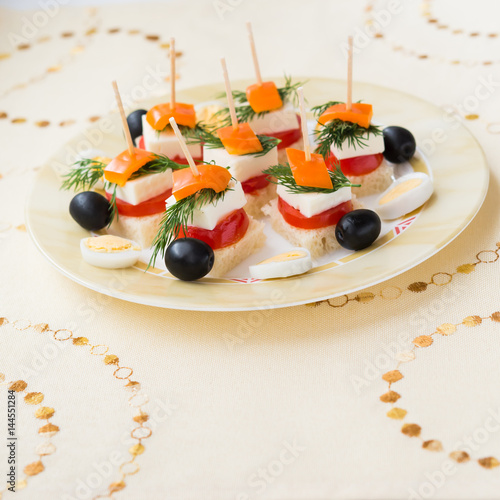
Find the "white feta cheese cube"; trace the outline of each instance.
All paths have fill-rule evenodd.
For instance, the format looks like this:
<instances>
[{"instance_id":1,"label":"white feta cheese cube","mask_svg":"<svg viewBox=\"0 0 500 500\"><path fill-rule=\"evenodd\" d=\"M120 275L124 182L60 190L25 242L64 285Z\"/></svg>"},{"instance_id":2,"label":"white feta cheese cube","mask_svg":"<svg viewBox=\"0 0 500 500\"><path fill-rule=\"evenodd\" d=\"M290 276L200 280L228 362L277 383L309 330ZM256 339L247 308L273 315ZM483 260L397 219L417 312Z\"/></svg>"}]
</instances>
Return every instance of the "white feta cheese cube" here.
<instances>
[{"instance_id":1,"label":"white feta cheese cube","mask_svg":"<svg viewBox=\"0 0 500 500\"><path fill-rule=\"evenodd\" d=\"M371 155L379 153L383 153L385 148L384 143L383 134L377 135L370 134L369 138L362 140L368 145L365 147L358 147L354 144L349 145L347 140L343 143L341 148L337 148L335 145L332 145L331 150L335 157L339 160L362 156Z\"/></svg>"},{"instance_id":2,"label":"white feta cheese cube","mask_svg":"<svg viewBox=\"0 0 500 500\"><path fill-rule=\"evenodd\" d=\"M272 111L266 113L253 119L250 123L252 128L256 134L270 134L298 128L299 127L299 123L296 111L291 103L286 103L282 108Z\"/></svg>"},{"instance_id":3,"label":"white feta cheese cube","mask_svg":"<svg viewBox=\"0 0 500 500\"><path fill-rule=\"evenodd\" d=\"M306 217L310 217L314 216L348 201L352 201L351 187L344 187L332 193L290 193L285 186L278 185L277 190L277 195L294 208L298 210Z\"/></svg>"},{"instance_id":4,"label":"white feta cheese cube","mask_svg":"<svg viewBox=\"0 0 500 500\"><path fill-rule=\"evenodd\" d=\"M146 115L142 115L143 129L143 133L145 145L145 149L154 153L165 155L171 159L178 157L184 158L184 153L183 153L178 140L170 126L166 131L160 132L156 131L146 120ZM197 144L187 145L189 151L193 157L201 157L202 153L201 145Z\"/></svg>"},{"instance_id":5,"label":"white feta cheese cube","mask_svg":"<svg viewBox=\"0 0 500 500\"><path fill-rule=\"evenodd\" d=\"M133 180L128 181L123 187L119 186L116 186L116 194L117 198L133 205L137 205L143 202L159 195L172 188L172 172L170 168L166 172L162 173L145 175ZM107 191L111 193L113 191Z\"/></svg>"},{"instance_id":6,"label":"white feta cheese cube","mask_svg":"<svg viewBox=\"0 0 500 500\"><path fill-rule=\"evenodd\" d=\"M262 156L255 156L254 154L240 155L233 155L228 153L225 148L212 149L204 146L203 151L203 159L207 162L214 161L216 164L225 168L230 167L229 171L234 178L241 182L246 181L256 176L260 176L265 169L278 164L278 151L277 146L272 149Z\"/></svg>"},{"instance_id":7,"label":"white feta cheese cube","mask_svg":"<svg viewBox=\"0 0 500 500\"><path fill-rule=\"evenodd\" d=\"M217 226L218 222L230 213L244 207L246 203L246 199L245 194L242 188L241 183L233 181L228 187L233 190L226 192L223 200L220 200L214 204L210 204L203 206L201 210L195 210L193 214L193 218L189 225L194 226L208 230L212 230ZM171 206L177 202L173 195L166 201L166 207Z\"/></svg>"}]
</instances>

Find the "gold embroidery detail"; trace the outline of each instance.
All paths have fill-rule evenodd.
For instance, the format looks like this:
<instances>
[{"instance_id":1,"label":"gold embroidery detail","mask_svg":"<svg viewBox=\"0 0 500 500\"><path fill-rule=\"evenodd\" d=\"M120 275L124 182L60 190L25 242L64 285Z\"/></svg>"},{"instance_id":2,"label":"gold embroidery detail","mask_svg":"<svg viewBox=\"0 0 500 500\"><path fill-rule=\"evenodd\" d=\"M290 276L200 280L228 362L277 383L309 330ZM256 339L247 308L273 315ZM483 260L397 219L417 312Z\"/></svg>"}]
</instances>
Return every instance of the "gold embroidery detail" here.
<instances>
[{"instance_id":1,"label":"gold embroidery detail","mask_svg":"<svg viewBox=\"0 0 500 500\"><path fill-rule=\"evenodd\" d=\"M132 455L137 456L135 455L140 455L145 452L145 448L141 443L134 445L129 449L129 453Z\"/></svg>"},{"instance_id":2,"label":"gold embroidery detail","mask_svg":"<svg viewBox=\"0 0 500 500\"><path fill-rule=\"evenodd\" d=\"M488 319L496 323L500 322L500 312L494 312L488 317L483 317L476 315L472 315L467 317L457 324L445 323L436 328L436 332L444 336L449 336L455 333L458 326L467 327L473 327L481 325L484 321ZM401 396L397 393L391 390L391 386L395 381L400 380L403 376L399 369L386 372L382 377L388 384L389 391L380 396L380 400L385 403L395 403ZM412 423L404 423L400 431L410 437L419 437L421 433L421 428L418 424ZM431 439L423 442L422 447L430 451L439 452L443 451L443 446L440 440ZM463 463L470 460L469 454L461 450L455 450L449 454L449 457L457 463ZM500 466L500 462L494 457L485 457L477 460L480 465L487 469L492 469ZM433 344L432 334L419 336L412 341L415 346L422 347L427 347ZM386 413L387 417L397 420L403 420L407 414L406 410L394 407ZM415 353L411 350L399 354L395 357L400 363L415 358Z\"/></svg>"},{"instance_id":3,"label":"gold embroidery detail","mask_svg":"<svg viewBox=\"0 0 500 500\"><path fill-rule=\"evenodd\" d=\"M49 423L39 428L38 433L44 435L51 437L56 434L60 430L59 427L53 424Z\"/></svg>"},{"instance_id":4,"label":"gold embroidery detail","mask_svg":"<svg viewBox=\"0 0 500 500\"><path fill-rule=\"evenodd\" d=\"M441 442L437 440L427 440L429 441L425 441L422 445L423 448L429 451L435 452L439 452L443 451L443 447Z\"/></svg>"},{"instance_id":5,"label":"gold embroidery detail","mask_svg":"<svg viewBox=\"0 0 500 500\"><path fill-rule=\"evenodd\" d=\"M41 393L37 392L32 392L34 393L28 393L25 397L24 399L26 403L32 405L36 405L40 404L43 400L45 396Z\"/></svg>"},{"instance_id":6,"label":"gold embroidery detail","mask_svg":"<svg viewBox=\"0 0 500 500\"><path fill-rule=\"evenodd\" d=\"M98 345L90 345L90 353L97 356L105 356L106 363L117 367L113 373L116 378L128 381L123 387L133 393L128 401L131 407L139 409L139 414L133 417L134 421L140 425L131 431L131 437L138 442L128 450L132 459L122 463L119 467L121 479L112 483L108 487L108 494L97 496L93 498L111 498L112 493L119 491L127 486L123 479L127 476L135 474L141 469L135 461L136 457L146 451L141 441L148 438L152 435L152 429L144 425L149 419L148 415L141 408L148 403L149 399L147 395L140 392L140 383L130 379L133 373L132 368L119 366L119 358L114 355L106 355L109 350L108 345ZM34 331L45 332L51 332L56 340L63 341L72 340L73 345L80 346L89 345L89 340L85 337L73 338L73 332L66 329L52 331L47 324L32 325L28 320L18 320L11 322L6 318L0 318L0 325L11 323L17 330L23 331L31 327ZM40 407L35 412L35 417L42 420L46 420L47 424L38 429L38 433L48 439L60 431L59 427L49 421L56 411L49 407ZM52 454L55 450L55 446L48 441L36 447L36 453L40 456ZM28 404L40 404L43 399L43 393L27 393L25 399ZM26 382L20 380L7 383L8 387L23 393L27 386ZM29 465L27 471L37 474L43 470L37 462ZM17 483L17 489L23 489L27 484L24 479ZM6 378L0 373L0 383Z\"/></svg>"},{"instance_id":7,"label":"gold embroidery detail","mask_svg":"<svg viewBox=\"0 0 500 500\"><path fill-rule=\"evenodd\" d=\"M424 291L427 289L428 285L427 283L423 282L416 282L414 283L413 283L408 286L408 290L415 293L419 293Z\"/></svg>"},{"instance_id":8,"label":"gold embroidery detail","mask_svg":"<svg viewBox=\"0 0 500 500\"><path fill-rule=\"evenodd\" d=\"M401 432L404 434L410 437L416 437L420 436L421 431L421 427L417 424L409 423L402 425Z\"/></svg>"},{"instance_id":9,"label":"gold embroidery detail","mask_svg":"<svg viewBox=\"0 0 500 500\"><path fill-rule=\"evenodd\" d=\"M24 468L24 473L29 476L34 476L40 473L44 470L44 466L42 462L41 461L37 461L28 465Z\"/></svg>"},{"instance_id":10,"label":"gold embroidery detail","mask_svg":"<svg viewBox=\"0 0 500 500\"><path fill-rule=\"evenodd\" d=\"M407 414L407 411L403 409L395 407L388 411L386 415L390 418L398 420L400 420L404 419Z\"/></svg>"},{"instance_id":11,"label":"gold embroidery detail","mask_svg":"<svg viewBox=\"0 0 500 500\"><path fill-rule=\"evenodd\" d=\"M433 341L432 337L427 335L423 335L418 337L413 340L413 344L419 347L420 347L424 348L429 346L432 345Z\"/></svg>"},{"instance_id":12,"label":"gold embroidery detail","mask_svg":"<svg viewBox=\"0 0 500 500\"><path fill-rule=\"evenodd\" d=\"M470 457L468 453L464 451L458 450L459 451L454 451L449 454L450 458L458 463L464 463L469 461Z\"/></svg>"},{"instance_id":13,"label":"gold embroidery detail","mask_svg":"<svg viewBox=\"0 0 500 500\"><path fill-rule=\"evenodd\" d=\"M109 489L110 493L114 493L123 490L126 486L126 485L124 481L118 481L120 482L115 482L110 484Z\"/></svg>"},{"instance_id":14,"label":"gold embroidery detail","mask_svg":"<svg viewBox=\"0 0 500 500\"><path fill-rule=\"evenodd\" d=\"M361 292L363 293L359 293L355 298L355 300L361 303L365 303L369 302L375 298L375 296L373 293L367 292Z\"/></svg>"},{"instance_id":15,"label":"gold embroidery detail","mask_svg":"<svg viewBox=\"0 0 500 500\"><path fill-rule=\"evenodd\" d=\"M402 379L404 377L403 376L399 370L393 370L386 373L382 376L382 379L390 383L391 384L396 382Z\"/></svg>"},{"instance_id":16,"label":"gold embroidery detail","mask_svg":"<svg viewBox=\"0 0 500 500\"><path fill-rule=\"evenodd\" d=\"M107 365L118 364L119 360L119 358L115 355L106 355L104 359L104 363Z\"/></svg>"},{"instance_id":17,"label":"gold embroidery detail","mask_svg":"<svg viewBox=\"0 0 500 500\"><path fill-rule=\"evenodd\" d=\"M53 408L47 407L42 407L38 409L37 409L35 413L35 417L39 419L49 419L54 415L55 411Z\"/></svg>"},{"instance_id":18,"label":"gold embroidery detail","mask_svg":"<svg viewBox=\"0 0 500 500\"><path fill-rule=\"evenodd\" d=\"M447 336L451 335L456 332L456 326L452 324L448 323L444 323L446 324L443 324L437 328L437 332L442 335Z\"/></svg>"},{"instance_id":19,"label":"gold embroidery detail","mask_svg":"<svg viewBox=\"0 0 500 500\"><path fill-rule=\"evenodd\" d=\"M82 346L87 345L89 341L88 340L86 337L78 337L73 339L73 344L77 346Z\"/></svg>"},{"instance_id":20,"label":"gold embroidery detail","mask_svg":"<svg viewBox=\"0 0 500 500\"><path fill-rule=\"evenodd\" d=\"M40 324L34 325L33 328L36 331L40 333L43 333L47 331L49 327L48 328L48 324L42 323Z\"/></svg>"},{"instance_id":21,"label":"gold embroidery detail","mask_svg":"<svg viewBox=\"0 0 500 500\"><path fill-rule=\"evenodd\" d=\"M72 338L73 334L70 330L64 329L59 329L54 332L53 337L55 340L60 341L64 341L68 340Z\"/></svg>"},{"instance_id":22,"label":"gold embroidery detail","mask_svg":"<svg viewBox=\"0 0 500 500\"><path fill-rule=\"evenodd\" d=\"M474 327L480 325L482 322L482 318L478 316L469 316L463 320L462 324L468 327Z\"/></svg>"},{"instance_id":23,"label":"gold embroidery detail","mask_svg":"<svg viewBox=\"0 0 500 500\"><path fill-rule=\"evenodd\" d=\"M483 467L487 469L492 469L497 467L500 466L500 462L494 457L485 457L487 458L478 459L478 463Z\"/></svg>"},{"instance_id":24,"label":"gold embroidery detail","mask_svg":"<svg viewBox=\"0 0 500 500\"><path fill-rule=\"evenodd\" d=\"M381 396L380 395L380 400L385 403L395 403L401 396L396 392L391 390L386 393Z\"/></svg>"},{"instance_id":25,"label":"gold embroidery detail","mask_svg":"<svg viewBox=\"0 0 500 500\"><path fill-rule=\"evenodd\" d=\"M17 392L21 392L25 390L27 386L27 383L24 381L21 380L14 382L9 386L9 390Z\"/></svg>"},{"instance_id":26,"label":"gold embroidery detail","mask_svg":"<svg viewBox=\"0 0 500 500\"><path fill-rule=\"evenodd\" d=\"M52 454L56 451L56 447L50 442L44 442L39 444L35 450L36 453L40 456L47 456Z\"/></svg>"},{"instance_id":27,"label":"gold embroidery detail","mask_svg":"<svg viewBox=\"0 0 500 500\"><path fill-rule=\"evenodd\" d=\"M149 415L145 413L141 412L140 414L133 417L133 420L138 423L144 423L149 420Z\"/></svg>"}]
</instances>

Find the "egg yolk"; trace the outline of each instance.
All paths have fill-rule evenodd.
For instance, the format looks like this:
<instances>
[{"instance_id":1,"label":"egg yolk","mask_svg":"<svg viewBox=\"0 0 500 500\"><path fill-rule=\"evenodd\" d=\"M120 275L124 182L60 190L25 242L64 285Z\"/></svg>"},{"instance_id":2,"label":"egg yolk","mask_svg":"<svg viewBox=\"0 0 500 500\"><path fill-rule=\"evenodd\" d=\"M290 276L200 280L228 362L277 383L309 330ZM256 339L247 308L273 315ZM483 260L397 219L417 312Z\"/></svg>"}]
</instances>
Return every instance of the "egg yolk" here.
<instances>
[{"instance_id":1,"label":"egg yolk","mask_svg":"<svg viewBox=\"0 0 500 500\"><path fill-rule=\"evenodd\" d=\"M306 252L301 252L297 251L295 252L291 251L293 252L289 252L278 255L270 258L263 261L258 264L259 265L267 264L275 262L280 262L296 260L307 256Z\"/></svg>"},{"instance_id":2,"label":"egg yolk","mask_svg":"<svg viewBox=\"0 0 500 500\"><path fill-rule=\"evenodd\" d=\"M131 241L116 236L110 235L105 235L103 236L88 238L86 242L86 246L91 250L96 252L105 253L114 253L121 252L129 250L141 250L138 246L133 245Z\"/></svg>"},{"instance_id":3,"label":"egg yolk","mask_svg":"<svg viewBox=\"0 0 500 500\"><path fill-rule=\"evenodd\" d=\"M381 205L385 204L394 200L400 196L417 187L422 183L422 179L414 178L415 179L410 179L398 185L393 189L386 194L379 202L380 206Z\"/></svg>"}]
</instances>

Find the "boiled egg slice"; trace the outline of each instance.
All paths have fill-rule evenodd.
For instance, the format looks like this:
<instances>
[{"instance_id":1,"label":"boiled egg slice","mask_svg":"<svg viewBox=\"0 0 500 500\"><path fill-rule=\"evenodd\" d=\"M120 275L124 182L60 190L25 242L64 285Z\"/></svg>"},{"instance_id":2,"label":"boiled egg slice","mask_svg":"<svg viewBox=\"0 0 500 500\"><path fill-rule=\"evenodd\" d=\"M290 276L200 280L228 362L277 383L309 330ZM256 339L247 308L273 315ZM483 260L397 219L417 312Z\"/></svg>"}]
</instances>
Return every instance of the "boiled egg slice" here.
<instances>
[{"instance_id":1,"label":"boiled egg slice","mask_svg":"<svg viewBox=\"0 0 500 500\"><path fill-rule=\"evenodd\" d=\"M431 196L433 192L433 185L432 181L428 175L423 173L412 173L399 178L385 191L380 195L376 203L375 209L381 218L387 220L391 220L396 219L415 210L426 202Z\"/></svg>"},{"instance_id":2,"label":"boiled egg slice","mask_svg":"<svg viewBox=\"0 0 500 500\"><path fill-rule=\"evenodd\" d=\"M309 250L302 248L296 248L286 252L272 257L263 261L258 264L249 267L251 278L264 279L286 277L305 273L312 268L312 261Z\"/></svg>"},{"instance_id":3,"label":"boiled egg slice","mask_svg":"<svg viewBox=\"0 0 500 500\"><path fill-rule=\"evenodd\" d=\"M90 264L97 267L109 269L116 269L130 267L134 265L138 260L141 252L141 247L133 241L112 235L103 235L103 236L83 238L80 243L80 247L82 256L85 261Z\"/></svg>"}]
</instances>

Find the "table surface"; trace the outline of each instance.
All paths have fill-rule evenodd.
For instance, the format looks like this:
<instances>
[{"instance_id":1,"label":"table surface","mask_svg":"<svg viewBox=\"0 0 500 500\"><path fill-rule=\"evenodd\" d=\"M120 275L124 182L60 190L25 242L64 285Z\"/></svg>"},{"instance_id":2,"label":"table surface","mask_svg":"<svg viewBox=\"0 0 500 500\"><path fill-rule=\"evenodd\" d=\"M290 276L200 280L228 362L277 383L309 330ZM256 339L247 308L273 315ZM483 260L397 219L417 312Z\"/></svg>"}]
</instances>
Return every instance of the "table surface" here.
<instances>
[{"instance_id":1,"label":"table surface","mask_svg":"<svg viewBox=\"0 0 500 500\"><path fill-rule=\"evenodd\" d=\"M500 331L499 104L500 5L493 0L471 3L460 0L309 0L204 0L81 7L55 0L38 3L37 10L0 10L0 347L0 435L8 439L8 387L16 391L16 498L41 500L93 498L142 499L294 500L431 498L458 499L498 497L500 454L500 415L498 345ZM232 79L251 77L252 73L243 22L253 20L263 75L298 74L341 79L346 70L341 46L349 33L355 34L355 79L405 91L443 107L442 123L465 123L483 146L492 173L486 202L474 221L449 247L409 272L362 292L322 303L271 311L232 313L209 313L163 310L122 302L85 289L59 274L37 251L26 232L23 208L39 168L55 151L114 107L109 81L118 79L126 103L169 93L167 42L174 35L178 43L178 88L220 81L218 56L226 55ZM447 145L437 122L425 145L428 154ZM7 477L9 448L0 446L0 472ZM14 497L8 490L0 498Z\"/></svg>"}]
</instances>

